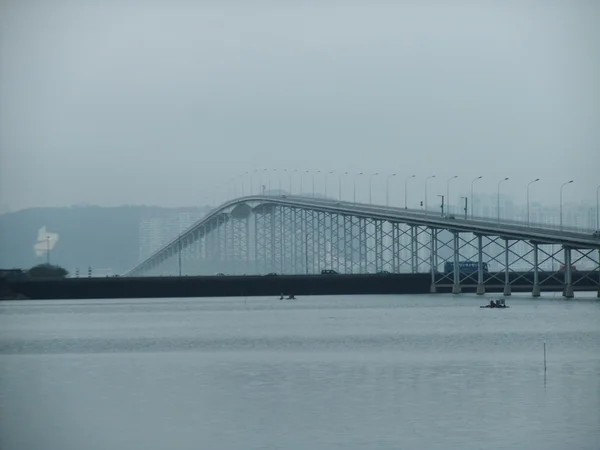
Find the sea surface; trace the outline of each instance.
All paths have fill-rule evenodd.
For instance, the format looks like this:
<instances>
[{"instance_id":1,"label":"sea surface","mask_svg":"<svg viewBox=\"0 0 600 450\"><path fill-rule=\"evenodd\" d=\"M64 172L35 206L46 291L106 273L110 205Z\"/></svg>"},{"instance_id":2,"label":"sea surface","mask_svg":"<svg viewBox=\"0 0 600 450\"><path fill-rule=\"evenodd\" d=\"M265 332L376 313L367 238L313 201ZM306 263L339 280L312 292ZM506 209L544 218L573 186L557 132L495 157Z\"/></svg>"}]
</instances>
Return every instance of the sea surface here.
<instances>
[{"instance_id":1,"label":"sea surface","mask_svg":"<svg viewBox=\"0 0 600 450\"><path fill-rule=\"evenodd\" d=\"M0 450L205 449L209 450L320 449L441 449L600 450L600 302L592 297L569 300L548 296L538 299L515 295L508 300L509 310L479 309L488 300L472 295L370 296L309 297L281 301L271 298L53 301L0 302ZM544 343L546 348L546 367L544 371Z\"/></svg>"}]
</instances>

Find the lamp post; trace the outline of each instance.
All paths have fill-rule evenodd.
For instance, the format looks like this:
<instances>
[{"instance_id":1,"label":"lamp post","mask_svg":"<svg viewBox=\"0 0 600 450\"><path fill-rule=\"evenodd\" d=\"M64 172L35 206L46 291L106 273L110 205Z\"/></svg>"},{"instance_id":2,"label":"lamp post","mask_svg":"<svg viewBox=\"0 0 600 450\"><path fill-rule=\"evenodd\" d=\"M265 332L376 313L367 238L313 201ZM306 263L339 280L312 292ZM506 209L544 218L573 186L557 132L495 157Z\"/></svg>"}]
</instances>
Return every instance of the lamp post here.
<instances>
[{"instance_id":1,"label":"lamp post","mask_svg":"<svg viewBox=\"0 0 600 450\"><path fill-rule=\"evenodd\" d=\"M254 194L253 187L253 178L254 174L258 172L259 170L260 169L256 169L250 172L250 195L252 195Z\"/></svg>"},{"instance_id":2,"label":"lamp post","mask_svg":"<svg viewBox=\"0 0 600 450\"><path fill-rule=\"evenodd\" d=\"M372 178L380 174L377 172L372 174L371 174L369 178L369 204L372 204Z\"/></svg>"},{"instance_id":3,"label":"lamp post","mask_svg":"<svg viewBox=\"0 0 600 450\"><path fill-rule=\"evenodd\" d=\"M536 179L528 183L527 188L527 223L529 227L530 221L530 204L529 199L530 199L529 195L530 185L541 180L539 178L538 179L537 177Z\"/></svg>"},{"instance_id":4,"label":"lamp post","mask_svg":"<svg viewBox=\"0 0 600 450\"><path fill-rule=\"evenodd\" d=\"M289 176L289 192L291 196L293 193L293 186L292 181L293 173L297 173L299 171L296 169L294 169L290 171Z\"/></svg>"},{"instance_id":5,"label":"lamp post","mask_svg":"<svg viewBox=\"0 0 600 450\"><path fill-rule=\"evenodd\" d=\"M407 197L408 199L407 192L408 181L410 178L414 178L417 176L413 174L413 175L406 177L405 182L405 188L404 192L405 200L405 204L404 206L406 210L407 208Z\"/></svg>"},{"instance_id":6,"label":"lamp post","mask_svg":"<svg viewBox=\"0 0 600 450\"><path fill-rule=\"evenodd\" d=\"M500 221L500 186L502 182L509 180L509 178L507 177L498 182L497 193L497 218L498 224Z\"/></svg>"},{"instance_id":7,"label":"lamp post","mask_svg":"<svg viewBox=\"0 0 600 450\"><path fill-rule=\"evenodd\" d=\"M46 237L47 247L47 265L50 265L50 236L48 236Z\"/></svg>"},{"instance_id":8,"label":"lamp post","mask_svg":"<svg viewBox=\"0 0 600 450\"><path fill-rule=\"evenodd\" d=\"M300 195L304 194L303 193L303 174L305 173L309 173L311 172L307 170L305 171L300 173Z\"/></svg>"},{"instance_id":9,"label":"lamp post","mask_svg":"<svg viewBox=\"0 0 600 450\"><path fill-rule=\"evenodd\" d=\"M360 173L355 174L354 178L353 189L353 201L356 205L356 181L358 177L358 176L363 175L363 172L358 172Z\"/></svg>"},{"instance_id":10,"label":"lamp post","mask_svg":"<svg viewBox=\"0 0 600 450\"><path fill-rule=\"evenodd\" d=\"M338 200L341 201L342 199L342 178L344 175L348 175L348 172L340 173L340 174L338 178Z\"/></svg>"},{"instance_id":11,"label":"lamp post","mask_svg":"<svg viewBox=\"0 0 600 450\"><path fill-rule=\"evenodd\" d=\"M466 197L461 196L461 199L464 199L464 217L465 221L467 219L468 209L468 198Z\"/></svg>"},{"instance_id":12,"label":"lamp post","mask_svg":"<svg viewBox=\"0 0 600 450\"><path fill-rule=\"evenodd\" d=\"M315 195L315 175L322 172L319 170L315 172L313 172L311 173L312 179L312 196L314 199Z\"/></svg>"},{"instance_id":13,"label":"lamp post","mask_svg":"<svg viewBox=\"0 0 600 450\"><path fill-rule=\"evenodd\" d=\"M264 168L266 169L259 169L259 195L264 195L265 186L262 184L262 174L268 171L268 169Z\"/></svg>"},{"instance_id":14,"label":"lamp post","mask_svg":"<svg viewBox=\"0 0 600 450\"><path fill-rule=\"evenodd\" d=\"M449 214L451 213L450 208L450 184L451 180L458 178L458 176L453 176L447 180L447 191L446 195L447 209L447 213Z\"/></svg>"},{"instance_id":15,"label":"lamp post","mask_svg":"<svg viewBox=\"0 0 600 450\"><path fill-rule=\"evenodd\" d=\"M471 199L471 219L473 219L474 213L474 193L473 195L474 189L474 183L478 180L484 178L481 176L479 176L472 180L471 185L471 191L470 195Z\"/></svg>"},{"instance_id":16,"label":"lamp post","mask_svg":"<svg viewBox=\"0 0 600 450\"><path fill-rule=\"evenodd\" d=\"M425 208L426 213L428 209L428 199L427 188L427 184L428 180L436 177L437 176L433 175L428 177L425 179L425 192L424 194Z\"/></svg>"},{"instance_id":17,"label":"lamp post","mask_svg":"<svg viewBox=\"0 0 600 450\"><path fill-rule=\"evenodd\" d=\"M560 229L562 229L563 225L563 220L562 197L563 187L567 185L573 183L573 180L569 180L571 181L566 182L561 185L560 192Z\"/></svg>"},{"instance_id":18,"label":"lamp post","mask_svg":"<svg viewBox=\"0 0 600 450\"><path fill-rule=\"evenodd\" d=\"M328 175L336 173L333 171L329 171L331 172L325 172L324 175L324 195L326 199L327 197L327 181Z\"/></svg>"},{"instance_id":19,"label":"lamp post","mask_svg":"<svg viewBox=\"0 0 600 450\"><path fill-rule=\"evenodd\" d=\"M389 182L391 178L396 176L398 174L394 173L389 175L386 178L386 207L390 208L389 207Z\"/></svg>"},{"instance_id":20,"label":"lamp post","mask_svg":"<svg viewBox=\"0 0 600 450\"><path fill-rule=\"evenodd\" d=\"M244 197L245 193L244 184L244 180L245 176L249 174L249 172L247 171L240 175L241 183L241 196Z\"/></svg>"}]
</instances>

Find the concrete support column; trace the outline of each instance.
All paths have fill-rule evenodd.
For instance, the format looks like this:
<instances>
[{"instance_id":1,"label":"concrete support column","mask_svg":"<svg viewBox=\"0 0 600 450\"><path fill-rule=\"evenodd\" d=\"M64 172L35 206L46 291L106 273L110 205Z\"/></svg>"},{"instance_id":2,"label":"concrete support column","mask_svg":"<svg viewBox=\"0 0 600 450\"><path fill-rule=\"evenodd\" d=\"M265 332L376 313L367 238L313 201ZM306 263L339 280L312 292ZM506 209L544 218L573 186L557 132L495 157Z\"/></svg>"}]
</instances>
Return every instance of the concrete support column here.
<instances>
[{"instance_id":1,"label":"concrete support column","mask_svg":"<svg viewBox=\"0 0 600 450\"><path fill-rule=\"evenodd\" d=\"M435 264L436 258L436 252L435 245L437 230L431 227L430 232L430 261L431 279L431 283L430 292L435 294L436 290L435 280L436 272L436 268Z\"/></svg>"},{"instance_id":2,"label":"concrete support column","mask_svg":"<svg viewBox=\"0 0 600 450\"><path fill-rule=\"evenodd\" d=\"M481 295L485 294L485 289L483 277L483 251L482 236L478 234L477 238L478 250L478 281L476 293L477 295Z\"/></svg>"},{"instance_id":3,"label":"concrete support column","mask_svg":"<svg viewBox=\"0 0 600 450\"><path fill-rule=\"evenodd\" d=\"M415 228L414 226L411 226L411 259L411 270L412 274L417 272L416 261L416 256L417 246Z\"/></svg>"},{"instance_id":4,"label":"concrete support column","mask_svg":"<svg viewBox=\"0 0 600 450\"><path fill-rule=\"evenodd\" d=\"M573 298L574 294L572 284L571 254L571 249L568 247L564 247L564 262L565 266L564 275L564 285L563 296L566 298Z\"/></svg>"},{"instance_id":5,"label":"concrete support column","mask_svg":"<svg viewBox=\"0 0 600 450\"><path fill-rule=\"evenodd\" d=\"M505 241L505 247L504 251L505 255L505 282L503 295L506 296L510 296L511 294L510 278L509 269L509 241L507 238Z\"/></svg>"},{"instance_id":6,"label":"concrete support column","mask_svg":"<svg viewBox=\"0 0 600 450\"><path fill-rule=\"evenodd\" d=\"M533 242L533 277L534 275L533 284L532 297L540 297L539 274L538 250L538 244Z\"/></svg>"},{"instance_id":7,"label":"concrete support column","mask_svg":"<svg viewBox=\"0 0 600 450\"><path fill-rule=\"evenodd\" d=\"M454 232L453 240L454 262L454 276L452 292L453 294L457 294L461 293L460 278L459 255L459 232Z\"/></svg>"}]
</instances>

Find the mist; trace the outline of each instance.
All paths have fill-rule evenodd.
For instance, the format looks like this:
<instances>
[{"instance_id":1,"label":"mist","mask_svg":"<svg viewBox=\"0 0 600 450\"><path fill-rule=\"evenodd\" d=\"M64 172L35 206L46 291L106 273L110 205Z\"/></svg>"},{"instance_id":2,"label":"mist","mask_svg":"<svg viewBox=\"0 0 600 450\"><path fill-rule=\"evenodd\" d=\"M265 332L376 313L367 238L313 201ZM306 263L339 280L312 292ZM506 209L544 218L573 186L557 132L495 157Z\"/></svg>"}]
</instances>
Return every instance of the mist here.
<instances>
[{"instance_id":1,"label":"mist","mask_svg":"<svg viewBox=\"0 0 600 450\"><path fill-rule=\"evenodd\" d=\"M479 194L495 195L498 181L509 176L501 191L523 203L527 182L540 178L531 195L534 201L556 205L561 183L572 179L576 181L563 191L565 202L594 202L600 178L600 85L600 4L594 0L553 4L539 1L478 5L468 2L305 2L169 2L3 1L0 14L0 204L15 210L37 206L146 204L164 206L192 206L213 203L215 192L234 193L233 184L250 186L243 173L266 168L275 186L283 170L381 173L372 181L376 203L385 203L384 174L398 173L391 181L393 203L404 199L404 178L415 173L409 201L415 206L428 175L430 195L444 194L451 176L454 195L466 194L474 177L483 176L476 184ZM366 200L367 176L357 179L360 201ZM352 196L351 177L343 181L344 196ZM329 190L337 190L336 178L331 175Z\"/></svg>"}]
</instances>

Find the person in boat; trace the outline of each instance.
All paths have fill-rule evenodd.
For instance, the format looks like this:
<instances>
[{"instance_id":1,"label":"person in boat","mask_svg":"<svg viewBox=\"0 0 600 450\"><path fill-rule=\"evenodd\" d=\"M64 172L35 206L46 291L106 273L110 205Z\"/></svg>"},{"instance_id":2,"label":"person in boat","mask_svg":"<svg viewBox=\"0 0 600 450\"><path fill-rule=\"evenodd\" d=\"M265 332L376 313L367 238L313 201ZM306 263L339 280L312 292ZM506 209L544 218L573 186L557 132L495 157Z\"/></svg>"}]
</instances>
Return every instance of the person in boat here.
<instances>
[{"instance_id":1,"label":"person in boat","mask_svg":"<svg viewBox=\"0 0 600 450\"><path fill-rule=\"evenodd\" d=\"M497 306L494 300L490 300L490 301L489 307L491 308L495 308Z\"/></svg>"}]
</instances>

